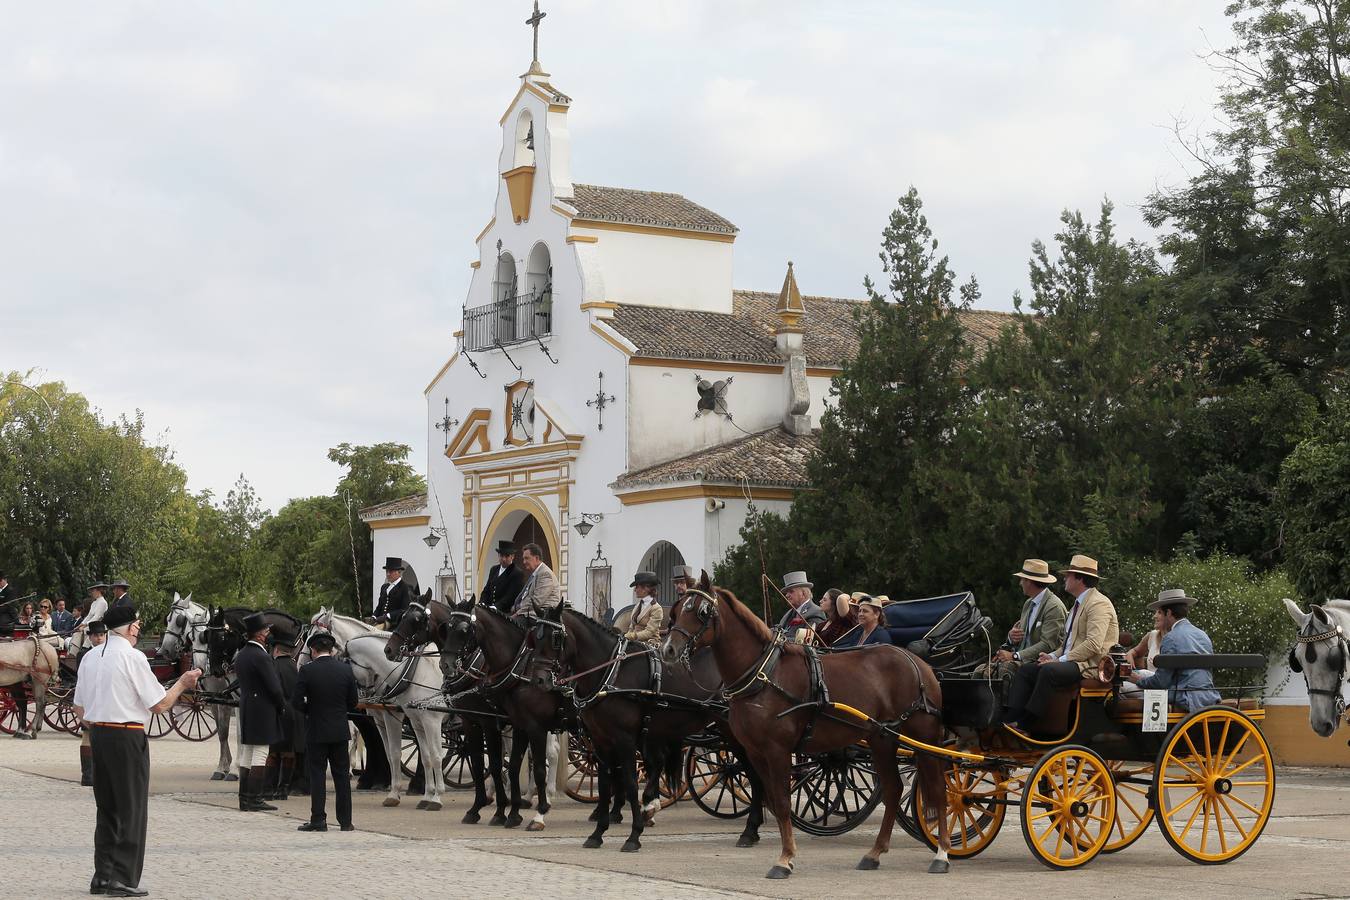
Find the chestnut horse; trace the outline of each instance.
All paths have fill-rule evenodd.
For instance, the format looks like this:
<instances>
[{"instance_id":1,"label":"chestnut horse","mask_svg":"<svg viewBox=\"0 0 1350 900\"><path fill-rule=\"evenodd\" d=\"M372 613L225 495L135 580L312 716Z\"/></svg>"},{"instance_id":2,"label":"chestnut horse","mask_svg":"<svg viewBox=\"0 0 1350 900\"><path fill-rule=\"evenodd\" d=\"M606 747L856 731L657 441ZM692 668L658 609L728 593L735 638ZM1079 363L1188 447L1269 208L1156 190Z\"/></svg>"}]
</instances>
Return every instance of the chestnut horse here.
<instances>
[{"instance_id":1,"label":"chestnut horse","mask_svg":"<svg viewBox=\"0 0 1350 900\"><path fill-rule=\"evenodd\" d=\"M865 870L878 869L880 856L888 850L903 788L898 769L896 732L930 745L941 745L943 733L939 682L929 666L908 652L885 644L819 656L819 673L831 700L867 714L873 724L861 724L821 703L812 693L811 663L803 646L785 643L728 590L709 586L685 593L671 608L672 627L661 649L668 663L687 658L698 647L711 646L730 704L730 725L735 738L746 750L764 785L766 803L778 819L782 852L766 877L780 879L791 875L796 849L790 814L789 779L794 752L819 753L842 749L867 739L884 805L884 815L876 842L856 867ZM947 873L949 843L943 761L928 753L918 753L916 761L928 820L938 823L939 846L928 872Z\"/></svg>"}]
</instances>

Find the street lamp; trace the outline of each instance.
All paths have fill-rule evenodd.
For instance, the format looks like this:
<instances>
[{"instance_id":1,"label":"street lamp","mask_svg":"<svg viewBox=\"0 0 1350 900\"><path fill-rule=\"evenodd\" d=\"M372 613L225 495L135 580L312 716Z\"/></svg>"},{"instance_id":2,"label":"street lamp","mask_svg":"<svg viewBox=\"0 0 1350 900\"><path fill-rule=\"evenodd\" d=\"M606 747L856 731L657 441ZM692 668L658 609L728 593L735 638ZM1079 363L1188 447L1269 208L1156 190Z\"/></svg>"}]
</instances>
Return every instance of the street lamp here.
<instances>
[{"instance_id":1,"label":"street lamp","mask_svg":"<svg viewBox=\"0 0 1350 900\"><path fill-rule=\"evenodd\" d=\"M446 529L431 527L429 534L422 539L423 543L430 549L434 549L440 541L442 535L447 534Z\"/></svg>"},{"instance_id":2,"label":"street lamp","mask_svg":"<svg viewBox=\"0 0 1350 900\"><path fill-rule=\"evenodd\" d=\"M592 514L582 513L580 517L580 521L575 525L575 529L582 538L585 538L593 528L595 523L599 523L604 518L603 514Z\"/></svg>"}]
</instances>

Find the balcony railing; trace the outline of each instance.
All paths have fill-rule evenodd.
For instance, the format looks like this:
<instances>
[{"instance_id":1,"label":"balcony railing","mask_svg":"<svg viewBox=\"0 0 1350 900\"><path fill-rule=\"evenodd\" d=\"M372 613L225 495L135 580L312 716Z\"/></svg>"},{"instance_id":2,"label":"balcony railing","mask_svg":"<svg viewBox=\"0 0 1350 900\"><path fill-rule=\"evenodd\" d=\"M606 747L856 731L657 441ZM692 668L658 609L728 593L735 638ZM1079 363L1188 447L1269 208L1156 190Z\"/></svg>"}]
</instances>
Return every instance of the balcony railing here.
<instances>
[{"instance_id":1,"label":"balcony railing","mask_svg":"<svg viewBox=\"0 0 1350 900\"><path fill-rule=\"evenodd\" d=\"M500 301L463 310L463 346L470 351L489 349L499 344L504 346L544 337L551 333L551 287L546 287L541 290L508 295Z\"/></svg>"}]
</instances>

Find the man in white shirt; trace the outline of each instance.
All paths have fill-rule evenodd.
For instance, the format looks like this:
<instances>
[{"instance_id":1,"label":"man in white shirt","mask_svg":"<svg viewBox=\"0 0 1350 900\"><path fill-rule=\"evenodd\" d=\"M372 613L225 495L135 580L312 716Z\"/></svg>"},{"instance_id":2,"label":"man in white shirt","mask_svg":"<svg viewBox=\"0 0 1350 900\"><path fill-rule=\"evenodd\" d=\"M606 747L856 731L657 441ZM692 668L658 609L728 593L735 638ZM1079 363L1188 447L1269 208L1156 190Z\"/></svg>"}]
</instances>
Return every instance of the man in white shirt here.
<instances>
[{"instance_id":1,"label":"man in white shirt","mask_svg":"<svg viewBox=\"0 0 1350 900\"><path fill-rule=\"evenodd\" d=\"M194 688L202 672L196 668L185 673L166 691L152 673L146 656L134 648L140 633L140 623L133 606L109 610L102 620L109 630L107 641L82 662L74 700L76 715L90 730L97 815L94 843L95 873L90 885L90 893L129 897L147 896L147 891L139 887L143 864L147 826L149 757L145 728L153 713L168 712L184 691Z\"/></svg>"}]
</instances>

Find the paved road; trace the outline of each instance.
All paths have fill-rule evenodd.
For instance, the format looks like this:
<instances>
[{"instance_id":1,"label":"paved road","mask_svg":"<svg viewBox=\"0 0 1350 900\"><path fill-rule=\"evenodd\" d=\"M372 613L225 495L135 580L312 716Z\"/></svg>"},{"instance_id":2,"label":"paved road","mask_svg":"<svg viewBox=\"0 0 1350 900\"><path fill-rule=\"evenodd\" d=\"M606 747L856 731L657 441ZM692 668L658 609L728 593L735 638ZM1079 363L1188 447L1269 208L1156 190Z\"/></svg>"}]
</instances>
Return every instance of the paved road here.
<instances>
[{"instance_id":1,"label":"paved road","mask_svg":"<svg viewBox=\"0 0 1350 900\"><path fill-rule=\"evenodd\" d=\"M971 898L1008 896L1165 898L1334 897L1350 895L1344 860L1350 858L1350 773L1328 770L1282 770L1272 822L1254 849L1230 865L1205 867L1186 862L1152 832L1121 854L1100 857L1082 871L1053 873L1031 860L1013 816L991 848L975 860L957 861L948 877L924 875L929 853L901 835L877 873L852 869L875 835L874 825L833 840L801 836L798 868L790 882L769 882L762 877L776 854L776 830L766 829L761 847L741 851L732 846L740 824L716 821L685 802L663 812L638 855L617 852L627 831L618 825L601 851L580 848L589 809L565 800L550 815L548 829L540 835L458 823L467 799L454 791L440 813L380 807L381 795L357 794L356 833L300 834L293 829L307 816L308 799L292 799L274 814L241 814L235 808L234 786L206 780L215 759L215 744L190 744L174 737L152 743L151 837L144 881L154 897L343 896L407 898L511 895L566 898L801 897L924 897L938 890ZM93 800L88 789L79 788L75 740L45 732L37 743L0 738L0 791L6 824L31 823L27 832L6 831L11 863L0 897L85 897L91 865Z\"/></svg>"}]
</instances>

